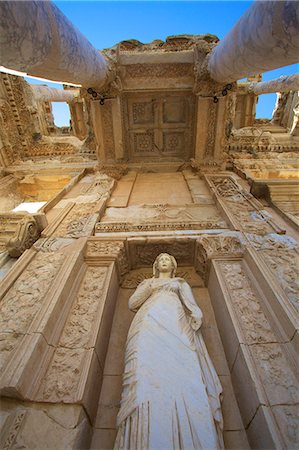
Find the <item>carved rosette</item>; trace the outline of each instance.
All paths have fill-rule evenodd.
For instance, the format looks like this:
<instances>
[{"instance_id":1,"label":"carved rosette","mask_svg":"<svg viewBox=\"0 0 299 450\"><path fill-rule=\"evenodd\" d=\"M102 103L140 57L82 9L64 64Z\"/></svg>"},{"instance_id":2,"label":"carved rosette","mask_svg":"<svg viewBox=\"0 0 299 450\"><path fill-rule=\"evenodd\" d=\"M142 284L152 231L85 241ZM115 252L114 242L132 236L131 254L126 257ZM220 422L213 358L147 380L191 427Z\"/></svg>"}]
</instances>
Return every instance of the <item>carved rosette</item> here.
<instances>
[{"instance_id":1,"label":"carved rosette","mask_svg":"<svg viewBox=\"0 0 299 450\"><path fill-rule=\"evenodd\" d=\"M200 276L206 281L208 276L209 268L209 263L211 259L224 258L230 259L235 258L242 258L244 251L244 247L239 234L232 232L214 236L212 235L204 235L197 239L196 244L196 248L195 267Z\"/></svg>"},{"instance_id":2,"label":"carved rosette","mask_svg":"<svg viewBox=\"0 0 299 450\"><path fill-rule=\"evenodd\" d=\"M8 241L6 247L9 255L16 258L20 256L25 250L30 248L33 244L39 237L41 232L41 228L33 216L27 215L22 218L18 224L17 229L14 236Z\"/></svg>"}]
</instances>

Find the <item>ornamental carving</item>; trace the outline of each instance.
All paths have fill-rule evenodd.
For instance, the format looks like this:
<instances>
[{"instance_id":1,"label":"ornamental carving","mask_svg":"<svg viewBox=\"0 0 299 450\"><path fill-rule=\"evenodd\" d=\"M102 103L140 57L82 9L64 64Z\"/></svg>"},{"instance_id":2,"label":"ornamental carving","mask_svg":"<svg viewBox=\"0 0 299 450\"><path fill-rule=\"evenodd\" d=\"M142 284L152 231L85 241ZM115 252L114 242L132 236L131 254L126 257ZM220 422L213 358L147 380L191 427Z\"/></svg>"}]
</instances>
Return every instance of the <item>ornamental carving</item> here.
<instances>
[{"instance_id":1,"label":"ornamental carving","mask_svg":"<svg viewBox=\"0 0 299 450\"><path fill-rule=\"evenodd\" d=\"M2 447L2 450L11 450L21 427L26 415L26 411L24 410L19 410L14 414L13 418L6 419L9 424L5 425L6 430L5 431L5 439Z\"/></svg>"},{"instance_id":2,"label":"ornamental carving","mask_svg":"<svg viewBox=\"0 0 299 450\"><path fill-rule=\"evenodd\" d=\"M85 204L79 204L74 206L69 213L63 220L53 234L53 237L59 237L74 238L85 237L91 235L98 215L98 204L96 201L95 203Z\"/></svg>"},{"instance_id":3,"label":"ornamental carving","mask_svg":"<svg viewBox=\"0 0 299 450\"><path fill-rule=\"evenodd\" d=\"M247 344L274 342L275 340L275 336L261 306L259 299L244 269L242 261L221 262L219 263L225 282L229 289L232 305L235 313L238 319L240 329L244 335L245 341Z\"/></svg>"},{"instance_id":4,"label":"ornamental carving","mask_svg":"<svg viewBox=\"0 0 299 450\"><path fill-rule=\"evenodd\" d=\"M70 245L75 241L73 238L60 238L51 237L47 238L42 238L35 242L34 247L36 250L47 253L49 252L53 252L61 250L61 249Z\"/></svg>"},{"instance_id":5,"label":"ornamental carving","mask_svg":"<svg viewBox=\"0 0 299 450\"><path fill-rule=\"evenodd\" d=\"M38 253L33 260L22 273L1 301L0 316L0 328L3 336L0 340L1 364L0 372L4 370L8 362L11 358L12 353L19 344L25 334L26 334L31 323L38 313L43 304L44 299L47 293L53 284L53 281L64 260L64 255L61 253Z\"/></svg>"},{"instance_id":6,"label":"ornamental carving","mask_svg":"<svg viewBox=\"0 0 299 450\"><path fill-rule=\"evenodd\" d=\"M204 156L205 154L205 158L211 158L214 156L215 146L216 133L217 125L217 118L218 104L213 103L215 102L210 102L208 113L207 128L207 137L205 151Z\"/></svg>"},{"instance_id":7,"label":"ornamental carving","mask_svg":"<svg viewBox=\"0 0 299 450\"><path fill-rule=\"evenodd\" d=\"M283 236L273 233L271 233L263 237L251 234L246 236L255 249L264 260L267 266L273 274L276 280L281 286L292 306L299 311L299 251L297 243L294 239L289 236Z\"/></svg>"},{"instance_id":8,"label":"ornamental carving","mask_svg":"<svg viewBox=\"0 0 299 450\"><path fill-rule=\"evenodd\" d=\"M40 392L42 401L55 402L61 400L68 402L77 401L79 398L79 391L78 386L86 368L89 351L94 345L93 338L95 330L99 325L98 322L102 315L105 301L105 291L104 287L107 274L107 267L87 267L87 269L75 299L57 348L54 353L53 357L43 381Z\"/></svg>"},{"instance_id":9,"label":"ornamental carving","mask_svg":"<svg viewBox=\"0 0 299 450\"><path fill-rule=\"evenodd\" d=\"M104 164L98 166L98 170L102 173L103 173L112 178L116 180L120 180L122 177L128 173L128 166L124 164L119 164L116 166L104 165Z\"/></svg>"},{"instance_id":10,"label":"ornamental carving","mask_svg":"<svg viewBox=\"0 0 299 450\"><path fill-rule=\"evenodd\" d=\"M250 278L241 262L220 262L219 266L223 275L223 279L229 290L230 302L232 303L234 315L239 323L239 332L243 334L247 350L253 359L256 375L268 398L269 404L292 404L298 402L298 394L297 381L289 363L283 346L279 343L265 314L262 306L260 297L256 291Z\"/></svg>"},{"instance_id":11,"label":"ornamental carving","mask_svg":"<svg viewBox=\"0 0 299 450\"><path fill-rule=\"evenodd\" d=\"M25 250L30 248L33 244L39 237L42 230L40 225L33 216L27 215L20 220L18 224L17 229L13 237L9 239L6 245L7 250L10 256L15 257L19 257Z\"/></svg>"},{"instance_id":12,"label":"ornamental carving","mask_svg":"<svg viewBox=\"0 0 299 450\"><path fill-rule=\"evenodd\" d=\"M207 179L215 193L218 196L224 207L228 216L232 217L234 227L248 233L254 233L259 235L263 235L274 231L282 234L286 232L275 224L271 215L267 210L263 209L263 205L248 192L241 188L231 176L209 176L208 174Z\"/></svg>"},{"instance_id":13,"label":"ornamental carving","mask_svg":"<svg viewBox=\"0 0 299 450\"><path fill-rule=\"evenodd\" d=\"M114 141L113 122L112 117L111 102L105 102L105 104L101 106L101 115L103 134L104 149L106 157L106 159L115 159L115 145Z\"/></svg>"},{"instance_id":14,"label":"ornamental carving","mask_svg":"<svg viewBox=\"0 0 299 450\"><path fill-rule=\"evenodd\" d=\"M122 276L129 271L129 264L126 251L125 243L122 241L90 240L87 243L85 257L89 259L97 259L101 258L108 259L112 258L117 260L117 263L120 271L120 275Z\"/></svg>"},{"instance_id":15,"label":"ornamental carving","mask_svg":"<svg viewBox=\"0 0 299 450\"><path fill-rule=\"evenodd\" d=\"M45 222L42 216L37 214L33 216L26 213L5 213L0 215L1 223L1 228L0 226L1 234L0 245L3 249L8 251L9 255L16 258L20 256L25 250L30 248L39 237L45 225Z\"/></svg>"},{"instance_id":16,"label":"ornamental carving","mask_svg":"<svg viewBox=\"0 0 299 450\"><path fill-rule=\"evenodd\" d=\"M181 206L174 206L166 204L156 204L158 205L132 206L125 208L107 208L103 217L96 227L96 232L129 231L150 231L183 229L200 229L223 228L227 228L226 224L219 214L214 205L205 205L193 204ZM135 220L138 216L138 222Z\"/></svg>"},{"instance_id":17,"label":"ornamental carving","mask_svg":"<svg viewBox=\"0 0 299 450\"><path fill-rule=\"evenodd\" d=\"M184 64L174 63L172 64L134 64L125 66L125 76L131 78L171 78L184 77L188 76L193 78L193 64Z\"/></svg>"},{"instance_id":18,"label":"ornamental carving","mask_svg":"<svg viewBox=\"0 0 299 450\"><path fill-rule=\"evenodd\" d=\"M197 271L202 278L207 281L209 262L212 258L222 257L232 258L242 258L244 251L243 244L241 240L241 237L238 233L230 232L214 236L212 235L204 235L196 240L196 249L195 266Z\"/></svg>"}]
</instances>

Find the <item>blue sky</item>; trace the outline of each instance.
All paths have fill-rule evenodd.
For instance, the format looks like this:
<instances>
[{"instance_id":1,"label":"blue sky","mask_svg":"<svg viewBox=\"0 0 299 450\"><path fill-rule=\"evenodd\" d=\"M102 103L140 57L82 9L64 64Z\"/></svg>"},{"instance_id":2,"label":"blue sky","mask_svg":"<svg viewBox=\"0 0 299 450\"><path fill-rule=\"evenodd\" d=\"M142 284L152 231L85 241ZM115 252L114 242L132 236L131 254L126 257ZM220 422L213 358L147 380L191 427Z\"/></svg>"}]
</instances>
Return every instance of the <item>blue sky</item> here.
<instances>
[{"instance_id":1,"label":"blue sky","mask_svg":"<svg viewBox=\"0 0 299 450\"><path fill-rule=\"evenodd\" d=\"M98 49L109 48L122 40L135 39L145 43L157 39L165 39L168 35L185 34L199 34L208 33L217 35L221 40L249 7L253 1L153 1L78 1L66 0L64 1L53 1L59 8L71 21L89 40ZM257 117L270 117L277 97L274 93L261 96L257 108ZM64 103L57 103L53 105L56 124L60 126L69 123L68 108ZM298 71L298 67L294 65L264 73L263 80L273 79L283 75L288 75ZM40 83L40 81L27 79L31 82ZM56 84L49 84L56 87L60 86Z\"/></svg>"}]
</instances>

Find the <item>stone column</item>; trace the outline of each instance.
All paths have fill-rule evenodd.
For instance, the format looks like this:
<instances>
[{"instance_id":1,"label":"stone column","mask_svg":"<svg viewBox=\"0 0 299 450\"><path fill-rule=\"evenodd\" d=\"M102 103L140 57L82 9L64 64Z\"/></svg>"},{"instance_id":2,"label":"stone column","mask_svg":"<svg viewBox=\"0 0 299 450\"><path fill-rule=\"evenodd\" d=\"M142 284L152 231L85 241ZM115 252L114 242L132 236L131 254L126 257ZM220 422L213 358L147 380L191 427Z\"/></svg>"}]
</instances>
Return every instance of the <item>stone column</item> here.
<instances>
[{"instance_id":1,"label":"stone column","mask_svg":"<svg viewBox=\"0 0 299 450\"><path fill-rule=\"evenodd\" d=\"M72 24L53 3L47 1L43 2L39 1L0 1L0 27L1 55L0 64L7 68L26 73L30 75L45 78L52 80L82 85L88 87L102 87L107 82L109 69L106 59L91 44Z\"/></svg>"},{"instance_id":2,"label":"stone column","mask_svg":"<svg viewBox=\"0 0 299 450\"><path fill-rule=\"evenodd\" d=\"M66 90L51 88L47 86L37 85L30 85L30 87L33 92L34 96L37 101L52 102L71 102L74 98L78 97L80 93L79 89Z\"/></svg>"},{"instance_id":3,"label":"stone column","mask_svg":"<svg viewBox=\"0 0 299 450\"><path fill-rule=\"evenodd\" d=\"M295 74L290 76L282 76L276 79L270 81L264 82L253 82L249 84L248 88L248 92L253 93L256 95L279 92L298 91L299 89L299 74Z\"/></svg>"},{"instance_id":4,"label":"stone column","mask_svg":"<svg viewBox=\"0 0 299 450\"><path fill-rule=\"evenodd\" d=\"M298 23L296 26L296 18L299 12L299 2L285 1L258 1L254 2L232 29L219 44L215 47L211 53L208 68L211 78L221 83L226 83L284 66L298 62L299 48L299 40Z\"/></svg>"}]
</instances>

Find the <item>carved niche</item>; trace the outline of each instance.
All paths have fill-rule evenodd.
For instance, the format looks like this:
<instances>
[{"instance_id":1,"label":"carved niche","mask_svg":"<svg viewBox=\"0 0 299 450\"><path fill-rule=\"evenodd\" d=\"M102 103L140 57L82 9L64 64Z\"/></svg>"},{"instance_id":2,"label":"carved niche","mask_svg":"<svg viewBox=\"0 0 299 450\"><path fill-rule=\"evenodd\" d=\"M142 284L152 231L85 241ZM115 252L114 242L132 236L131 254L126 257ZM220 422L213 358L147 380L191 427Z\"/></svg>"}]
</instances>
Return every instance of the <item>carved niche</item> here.
<instances>
[{"instance_id":1,"label":"carved niche","mask_svg":"<svg viewBox=\"0 0 299 450\"><path fill-rule=\"evenodd\" d=\"M126 153L129 158L135 160L166 157L186 159L193 155L194 151L194 132L195 98L191 92L163 93L154 92L147 94L128 94L123 97L123 116L125 120L125 130L124 134L126 137Z\"/></svg>"}]
</instances>

